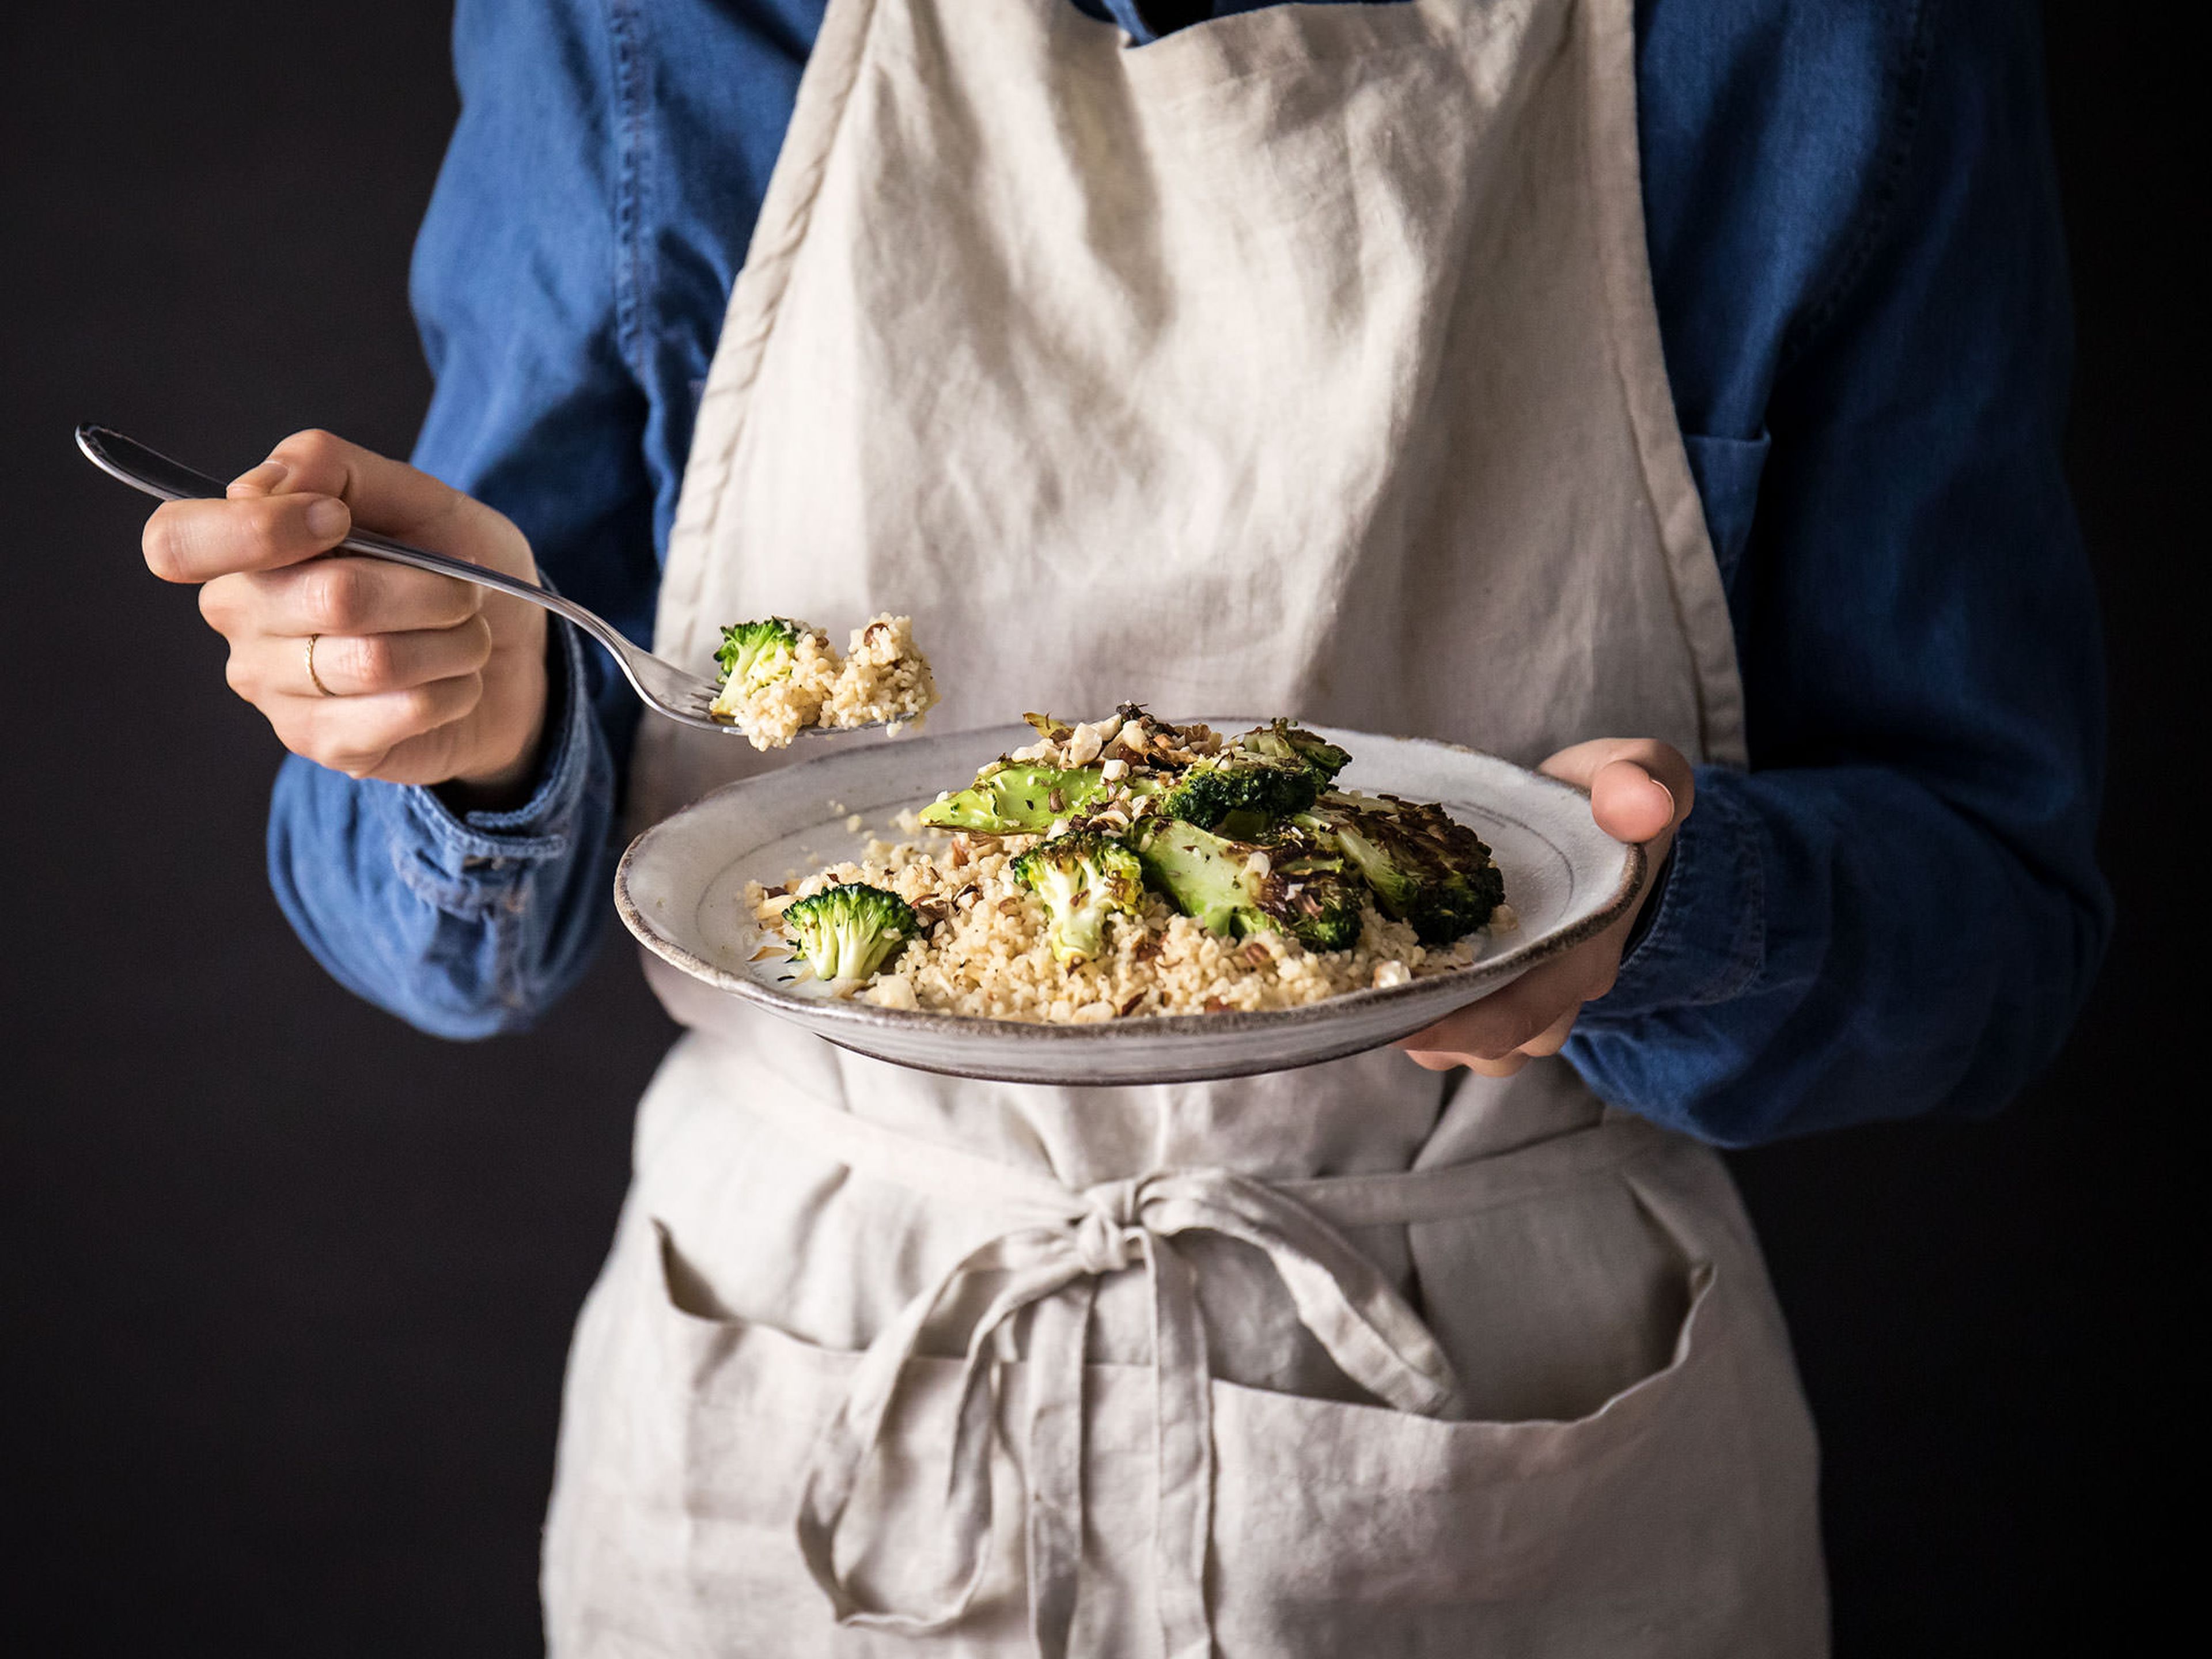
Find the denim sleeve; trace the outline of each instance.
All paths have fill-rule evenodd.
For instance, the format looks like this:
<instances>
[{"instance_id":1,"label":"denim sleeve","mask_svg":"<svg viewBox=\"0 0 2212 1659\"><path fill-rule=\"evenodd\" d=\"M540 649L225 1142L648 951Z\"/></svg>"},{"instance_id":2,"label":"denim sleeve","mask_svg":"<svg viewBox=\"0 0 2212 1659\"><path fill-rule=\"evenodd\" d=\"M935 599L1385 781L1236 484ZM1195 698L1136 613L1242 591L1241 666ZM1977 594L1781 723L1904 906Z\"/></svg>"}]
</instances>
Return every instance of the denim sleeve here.
<instances>
[{"instance_id":1,"label":"denim sleeve","mask_svg":"<svg viewBox=\"0 0 2212 1659\"><path fill-rule=\"evenodd\" d=\"M453 33L462 111L416 251L411 297L437 387L413 460L516 520L551 582L638 636L648 629L658 574L641 441L647 408L621 347L629 266L623 256L624 137L613 100L613 46L600 7L576 0L528 5L460 0ZM604 927L620 768L635 716L602 656L556 623L549 665L554 690L544 758L530 800L512 812L455 814L430 790L352 780L291 757L275 787L269 836L270 877L284 913L314 957L347 988L429 1033L471 1038L526 1026L582 975Z\"/></svg>"},{"instance_id":2,"label":"denim sleeve","mask_svg":"<svg viewBox=\"0 0 2212 1659\"><path fill-rule=\"evenodd\" d=\"M1692 447L1730 585L1750 719L1751 769L1704 768L1650 923L1607 996L1589 1006L1566 1053L1604 1097L1713 1142L1741 1146L1865 1120L1995 1110L2053 1057L2084 997L2111 927L2110 902L2093 856L2103 763L2102 669L2095 604L2060 463L2070 328L2033 9L1996 0L1936 0L1914 41L1915 96L1897 105L1898 154L1875 195L1876 221L1843 252L1844 276L1803 319L1773 381L1764 441Z\"/></svg>"}]
</instances>

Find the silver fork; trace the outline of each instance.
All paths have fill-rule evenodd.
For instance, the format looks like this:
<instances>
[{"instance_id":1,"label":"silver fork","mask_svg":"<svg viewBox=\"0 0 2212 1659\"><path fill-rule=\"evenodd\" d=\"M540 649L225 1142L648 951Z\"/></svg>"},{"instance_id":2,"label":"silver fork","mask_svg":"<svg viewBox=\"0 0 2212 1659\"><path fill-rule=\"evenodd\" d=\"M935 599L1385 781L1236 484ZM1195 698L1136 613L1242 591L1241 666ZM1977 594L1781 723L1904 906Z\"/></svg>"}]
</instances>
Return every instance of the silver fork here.
<instances>
[{"instance_id":1,"label":"silver fork","mask_svg":"<svg viewBox=\"0 0 2212 1659\"><path fill-rule=\"evenodd\" d=\"M358 530L331 551L347 551L452 577L515 597L553 612L597 641L613 657L641 700L654 712L693 727L738 734L737 726L707 714L720 688L636 646L597 613L547 588L481 566ZM116 432L96 425L80 425L76 432L78 446L88 459L106 474L160 500L223 499L226 485ZM884 721L836 729L804 728L801 736L834 735L880 729Z\"/></svg>"}]
</instances>

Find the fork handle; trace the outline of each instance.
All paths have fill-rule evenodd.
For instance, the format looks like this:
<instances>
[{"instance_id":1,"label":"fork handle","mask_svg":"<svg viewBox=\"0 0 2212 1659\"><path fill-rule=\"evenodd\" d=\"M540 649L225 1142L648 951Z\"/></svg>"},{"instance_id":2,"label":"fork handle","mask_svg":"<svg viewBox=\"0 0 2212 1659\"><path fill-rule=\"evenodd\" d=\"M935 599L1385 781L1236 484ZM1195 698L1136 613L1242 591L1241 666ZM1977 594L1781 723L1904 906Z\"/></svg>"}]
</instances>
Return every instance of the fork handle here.
<instances>
[{"instance_id":1,"label":"fork handle","mask_svg":"<svg viewBox=\"0 0 2212 1659\"><path fill-rule=\"evenodd\" d=\"M542 586L488 568L369 532L356 530L331 551L345 550L447 576L511 595L559 615L592 636L619 658L627 644L619 632L594 612ZM76 441L88 460L110 476L151 496L166 501L225 498L225 484L107 428L88 424L77 427Z\"/></svg>"}]
</instances>

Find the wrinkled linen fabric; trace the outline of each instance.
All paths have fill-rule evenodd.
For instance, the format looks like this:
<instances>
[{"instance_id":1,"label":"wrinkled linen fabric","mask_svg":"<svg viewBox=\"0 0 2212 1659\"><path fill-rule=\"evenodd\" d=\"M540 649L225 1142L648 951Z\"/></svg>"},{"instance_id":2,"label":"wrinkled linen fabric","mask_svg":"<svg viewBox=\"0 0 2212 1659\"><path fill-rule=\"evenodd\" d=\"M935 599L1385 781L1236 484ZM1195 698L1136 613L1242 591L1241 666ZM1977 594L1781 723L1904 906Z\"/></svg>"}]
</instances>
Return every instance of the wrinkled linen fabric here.
<instances>
[{"instance_id":1,"label":"wrinkled linen fabric","mask_svg":"<svg viewBox=\"0 0 2212 1659\"><path fill-rule=\"evenodd\" d=\"M1392 1050L1256 1079L1146 1088L1037 1088L914 1073L848 1054L676 974L652 971L668 1009L689 1026L642 1108L630 1202L574 1346L543 1581L555 1656L901 1653L1157 1659L1479 1652L1821 1656L1826 1645L1814 1440L1779 1316L1728 1179L1711 1150L1601 1105L1562 1061L1490 1085L1424 1072ZM973 725L1020 701L1097 702L1143 661L1174 708L1291 708L1334 724L1417 728L1522 758L1632 720L1714 764L1742 758L1741 699L1721 575L1668 395L1639 210L1627 0L1455 0L1254 10L1132 53L1118 32L1051 0L836 0L823 27L707 381L655 621L657 652L703 661L728 616L911 611L927 636L1020 641L969 659L936 718ZM641 820L786 758L660 722L639 735L630 789Z\"/></svg>"},{"instance_id":2,"label":"wrinkled linen fabric","mask_svg":"<svg viewBox=\"0 0 2212 1659\"><path fill-rule=\"evenodd\" d=\"M1643 0L1637 10L1638 121L1647 240L1673 400L1727 588L1745 684L1751 769L1705 767L1651 927L1568 1052L1607 1098L1705 1139L1736 1145L1868 1119L1993 1109L2056 1049L2110 927L2092 849L2103 745L2095 611L2058 462L2070 337L2032 9L1991 1ZM439 386L416 459L514 515L562 587L646 639L707 364L821 15L821 0L556 0L522 8L461 0L454 38L465 110L416 254L415 301ZM308 948L349 988L428 1030L466 1037L528 1025L576 981L601 938L635 703L596 653L584 653L574 739L551 745L536 798L513 814L454 816L435 798L287 762L271 808L269 866L280 903Z\"/></svg>"}]
</instances>

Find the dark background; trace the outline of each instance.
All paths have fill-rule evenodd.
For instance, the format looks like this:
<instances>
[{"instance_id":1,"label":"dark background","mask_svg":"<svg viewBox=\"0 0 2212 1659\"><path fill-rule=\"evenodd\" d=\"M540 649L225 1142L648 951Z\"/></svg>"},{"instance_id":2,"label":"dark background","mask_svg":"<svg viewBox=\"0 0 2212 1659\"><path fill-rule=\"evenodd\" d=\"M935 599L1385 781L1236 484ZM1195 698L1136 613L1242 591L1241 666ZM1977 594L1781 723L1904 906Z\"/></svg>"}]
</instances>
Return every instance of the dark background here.
<instances>
[{"instance_id":1,"label":"dark background","mask_svg":"<svg viewBox=\"0 0 2212 1659\"><path fill-rule=\"evenodd\" d=\"M569 1322L599 1261L624 1182L631 1107L670 1030L621 948L538 1034L470 1047L425 1039L349 998L320 974L283 924L261 875L263 812L277 751L259 717L224 691L220 644L137 561L142 504L75 458L72 424L106 420L223 472L311 422L404 453L428 390L404 304L405 259L454 111L439 0L131 3L10 6L0 25L0 447L6 978L0 1003L0 1650L36 1655L524 1655L538 1650L534 1562ZM2069 457L2108 611L2115 739L2106 854L2124 920L2095 999L2054 1075L1993 1125L1859 1130L1734 1159L1765 1240L1826 1439L1826 1514L1842 1655L2144 1651L2148 1620L2194 1588L2192 1534L2160 1501L2196 1505L2197 1382L2181 1346L2203 1314L2193 1218L2202 1066L2185 1047L2202 1028L2193 915L2172 898L2185 852L2171 780L2197 771L2179 738L2203 682L2202 531L2185 514L2202 472L2200 288L2180 240L2205 217L2193 145L2201 72L2150 5L2050 6L2052 113L2068 197L2080 311L2080 372Z\"/></svg>"}]
</instances>

